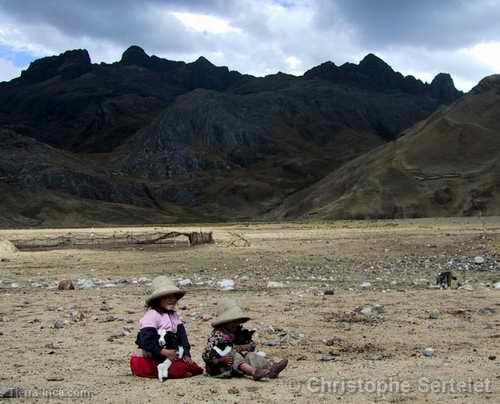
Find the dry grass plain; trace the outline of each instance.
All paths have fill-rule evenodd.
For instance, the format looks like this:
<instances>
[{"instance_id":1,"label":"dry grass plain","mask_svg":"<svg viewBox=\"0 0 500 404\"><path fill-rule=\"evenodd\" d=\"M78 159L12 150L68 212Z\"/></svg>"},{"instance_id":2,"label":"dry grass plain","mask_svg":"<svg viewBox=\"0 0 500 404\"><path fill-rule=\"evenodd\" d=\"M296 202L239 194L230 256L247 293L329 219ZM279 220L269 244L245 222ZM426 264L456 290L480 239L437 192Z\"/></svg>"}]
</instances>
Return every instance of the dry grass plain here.
<instances>
[{"instance_id":1,"label":"dry grass plain","mask_svg":"<svg viewBox=\"0 0 500 404\"><path fill-rule=\"evenodd\" d=\"M214 230L215 244L190 248L181 243L149 246L125 245L104 245L24 250L0 261L0 342L2 349L0 387L17 387L27 389L90 389L93 402L331 402L430 402L457 403L500 402L500 291L492 286L500 280L500 218L471 218L319 223L231 224L214 226L168 227L177 230ZM260 347L270 356L289 357L290 365L278 380L257 382L246 379L220 380L202 376L191 379L162 382L131 377L128 362L134 343L147 285L132 283L134 278L152 278L160 273L193 281L179 307L188 325L194 359L200 362L216 301L223 296L233 296L249 309ZM45 239L60 236L87 238L108 238L166 230L162 227L19 230L0 230L0 239L8 239L18 244L29 239ZM431 288L438 271L451 268L466 288L443 290ZM95 279L97 288L58 291L54 287L60 279ZM345 393L337 383L336 391L318 391L318 381L361 381L362 387ZM223 279L235 280L235 290L222 292L215 283ZM393 380L392 391L372 392L372 381L383 386ZM430 391L430 381L443 382L448 391ZM370 305L377 308L369 315L360 314L359 309ZM283 288L267 288L268 281L284 282ZM473 383L475 388L452 385L451 381ZM432 358L421 355L424 348L434 349ZM63 328L54 329L55 320L67 320ZM473 264L477 255L486 258L483 265ZM397 382L404 382L403 391L397 391ZM324 295L324 291L334 289L334 295ZM75 321L74 312L84 315ZM486 388L481 388L480 381L486 381ZM20 399L31 402L45 399Z\"/></svg>"}]
</instances>

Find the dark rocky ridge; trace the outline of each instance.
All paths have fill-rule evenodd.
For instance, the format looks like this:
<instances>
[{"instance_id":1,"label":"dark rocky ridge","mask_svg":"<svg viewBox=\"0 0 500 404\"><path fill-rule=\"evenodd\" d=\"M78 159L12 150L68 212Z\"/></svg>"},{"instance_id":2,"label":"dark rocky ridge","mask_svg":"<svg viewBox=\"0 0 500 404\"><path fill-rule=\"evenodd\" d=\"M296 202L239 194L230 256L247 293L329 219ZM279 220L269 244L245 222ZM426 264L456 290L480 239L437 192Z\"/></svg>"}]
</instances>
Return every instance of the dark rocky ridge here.
<instances>
[{"instance_id":1,"label":"dark rocky ridge","mask_svg":"<svg viewBox=\"0 0 500 404\"><path fill-rule=\"evenodd\" d=\"M125 223L127 215L96 214L101 203L108 213L111 203L130 213L132 223L145 212L159 220L207 220L211 218L253 218L273 209L289 195L312 184L330 171L398 136L402 131L428 116L444 102L454 101L459 95L448 75L439 75L430 86L410 77L405 78L373 55L367 56L359 65L349 64L338 68L330 63L313 68L301 78L281 73L258 78L215 66L203 57L192 63L177 62L147 55L141 48L134 46L125 51L120 62L109 64L92 64L86 50L76 50L36 61L18 78L8 83L0 83L0 137L3 147L0 153L0 183L14 195L30 195L30 208L21 200L16 217L24 217L27 223L43 223L48 199L52 220L57 209L66 212L68 208L62 205L65 196L72 206L92 210L84 221L118 220Z\"/></svg>"}]
</instances>

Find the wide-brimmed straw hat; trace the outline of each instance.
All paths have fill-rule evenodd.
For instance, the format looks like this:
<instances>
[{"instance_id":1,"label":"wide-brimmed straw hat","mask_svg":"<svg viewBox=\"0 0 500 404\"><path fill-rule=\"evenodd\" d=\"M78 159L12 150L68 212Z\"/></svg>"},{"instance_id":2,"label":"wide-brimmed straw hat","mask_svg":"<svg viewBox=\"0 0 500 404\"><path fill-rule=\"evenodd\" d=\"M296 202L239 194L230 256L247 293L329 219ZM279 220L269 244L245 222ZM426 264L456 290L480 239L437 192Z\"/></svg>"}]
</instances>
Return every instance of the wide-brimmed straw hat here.
<instances>
[{"instance_id":1,"label":"wide-brimmed straw hat","mask_svg":"<svg viewBox=\"0 0 500 404\"><path fill-rule=\"evenodd\" d=\"M146 305L149 305L153 300L169 295L175 295L178 299L182 298L185 294L185 292L176 286L175 282L169 278L165 276L159 276L154 278L152 282L152 287L148 297L146 299Z\"/></svg>"},{"instance_id":2,"label":"wide-brimmed straw hat","mask_svg":"<svg viewBox=\"0 0 500 404\"><path fill-rule=\"evenodd\" d=\"M217 316L212 323L213 327L219 326L226 323L234 321L245 322L251 319L248 315L235 300L229 299L223 299L218 303L217 310Z\"/></svg>"}]
</instances>

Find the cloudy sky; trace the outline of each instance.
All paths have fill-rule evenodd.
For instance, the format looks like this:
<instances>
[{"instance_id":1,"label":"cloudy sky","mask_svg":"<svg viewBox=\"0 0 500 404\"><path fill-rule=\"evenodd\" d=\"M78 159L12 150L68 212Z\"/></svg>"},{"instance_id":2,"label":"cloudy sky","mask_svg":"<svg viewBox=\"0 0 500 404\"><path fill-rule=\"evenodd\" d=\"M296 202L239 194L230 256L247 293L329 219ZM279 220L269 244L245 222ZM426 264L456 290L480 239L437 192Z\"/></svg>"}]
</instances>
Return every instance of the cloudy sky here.
<instances>
[{"instance_id":1,"label":"cloudy sky","mask_svg":"<svg viewBox=\"0 0 500 404\"><path fill-rule=\"evenodd\" d=\"M35 58L60 53L68 49L87 48L94 62L112 62L120 59L121 53L131 44L140 45L149 53L175 60L193 61L202 54L214 63L247 73L263 75L280 71L298 74L329 59L339 65L347 61L356 63L369 52L379 55L396 70L429 81L439 72L450 72L460 90L468 90L486 75L500 72L500 0L203 0L0 0L0 81L13 78Z\"/></svg>"}]
</instances>

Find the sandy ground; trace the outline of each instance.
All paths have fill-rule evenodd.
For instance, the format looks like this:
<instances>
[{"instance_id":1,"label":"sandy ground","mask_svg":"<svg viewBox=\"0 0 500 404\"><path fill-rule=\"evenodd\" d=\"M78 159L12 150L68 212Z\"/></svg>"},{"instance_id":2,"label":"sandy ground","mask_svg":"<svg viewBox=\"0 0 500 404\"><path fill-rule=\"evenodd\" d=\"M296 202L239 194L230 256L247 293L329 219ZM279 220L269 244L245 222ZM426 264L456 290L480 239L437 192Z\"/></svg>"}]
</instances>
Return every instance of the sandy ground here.
<instances>
[{"instance_id":1,"label":"sandy ground","mask_svg":"<svg viewBox=\"0 0 500 404\"><path fill-rule=\"evenodd\" d=\"M459 403L500 402L500 291L492 287L500 278L500 218L481 219L446 219L368 222L345 222L309 224L229 225L213 227L216 244L189 248L182 243L153 246L104 246L22 251L0 261L0 341L2 349L0 388L13 387L50 390L84 389L92 391L92 398L74 401L117 402L330 402L455 402ZM210 331L210 318L220 297L233 296L247 307L253 319L248 325L257 330L256 341L269 356L288 357L291 363L278 380L257 382L247 379L222 380L201 376L187 380L170 380L161 384L156 380L134 378L130 373L129 358L135 347L136 326L144 311L143 302L148 285L130 283L135 278L152 278L160 273L193 281L179 307L187 322L194 359L201 364L201 354ZM109 237L132 233L158 232L162 228L142 228L0 231L0 237L16 242L67 235L82 237ZM453 268L464 289L438 290L430 287L438 271ZM59 291L52 288L58 280L90 278L102 282L97 288ZM235 291L220 291L214 283L223 279L235 280ZM268 281L284 282L284 288L267 288ZM432 358L421 355L425 347L434 349ZM476 255L486 258L483 265L473 264ZM66 320L63 329L54 328L55 320ZM373 311L367 315L358 312L371 304ZM324 291L334 289L334 295L324 295ZM47 399L19 399L43 402ZM117 286L103 287L106 282Z\"/></svg>"}]
</instances>

